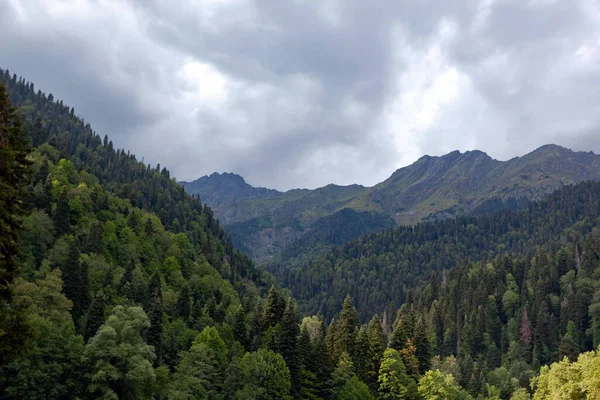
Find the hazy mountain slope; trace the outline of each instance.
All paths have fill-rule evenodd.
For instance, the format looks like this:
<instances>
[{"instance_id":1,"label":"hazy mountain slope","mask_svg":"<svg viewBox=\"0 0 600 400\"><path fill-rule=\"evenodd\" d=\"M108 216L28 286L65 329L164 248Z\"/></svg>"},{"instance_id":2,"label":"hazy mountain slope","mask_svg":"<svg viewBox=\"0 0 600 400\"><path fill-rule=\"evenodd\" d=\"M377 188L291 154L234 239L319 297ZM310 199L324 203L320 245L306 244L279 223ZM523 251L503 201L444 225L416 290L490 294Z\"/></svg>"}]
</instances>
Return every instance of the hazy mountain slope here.
<instances>
[{"instance_id":1,"label":"hazy mountain slope","mask_svg":"<svg viewBox=\"0 0 600 400\"><path fill-rule=\"evenodd\" d=\"M263 188L257 188L247 184L241 176L230 173L214 173L209 176L204 176L192 182L179 182L184 186L188 192L202 194L202 201L222 209L232 205L241 200L252 199L260 199L280 196L284 194L276 190Z\"/></svg>"},{"instance_id":2,"label":"hazy mountain slope","mask_svg":"<svg viewBox=\"0 0 600 400\"><path fill-rule=\"evenodd\" d=\"M260 261L267 260L310 231L309 227L320 219L345 208L369 212L376 220L383 215L393 218L397 225L415 224L419 222L475 212L479 214L484 210L488 212L503 208L522 208L529 200L536 200L567 184L600 179L600 156L590 152L575 152L556 145L546 145L528 154L505 161L497 161L482 151L454 152L438 157L424 156L411 165L397 170L386 180L370 188L357 185L345 186L330 185L313 190L297 189L283 193L249 186L238 175L226 174L200 178L201 185L184 184L190 193L196 193L201 188L204 200L215 209L218 216L232 234L235 242ZM380 229L381 225L373 222L374 229Z\"/></svg>"}]
</instances>

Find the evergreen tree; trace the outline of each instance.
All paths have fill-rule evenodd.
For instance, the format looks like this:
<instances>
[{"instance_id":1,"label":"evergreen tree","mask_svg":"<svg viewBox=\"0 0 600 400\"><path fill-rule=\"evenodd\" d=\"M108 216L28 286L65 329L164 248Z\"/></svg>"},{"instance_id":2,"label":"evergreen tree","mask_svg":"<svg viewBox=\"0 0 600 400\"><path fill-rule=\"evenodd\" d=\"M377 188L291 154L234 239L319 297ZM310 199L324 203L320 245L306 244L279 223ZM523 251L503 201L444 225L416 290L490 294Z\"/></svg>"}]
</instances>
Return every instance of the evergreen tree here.
<instances>
[{"instance_id":1,"label":"evergreen tree","mask_svg":"<svg viewBox=\"0 0 600 400\"><path fill-rule=\"evenodd\" d=\"M67 194L67 189L66 185L61 188L56 208L54 212L54 222L56 234L57 236L61 236L69 232L70 228L70 213L69 202Z\"/></svg>"},{"instance_id":2,"label":"evergreen tree","mask_svg":"<svg viewBox=\"0 0 600 400\"><path fill-rule=\"evenodd\" d=\"M243 310L242 306L239 306L237 311L235 315L235 319L233 329L234 338L246 349L250 348L249 347L248 338L248 329L246 323L246 315Z\"/></svg>"},{"instance_id":3,"label":"evergreen tree","mask_svg":"<svg viewBox=\"0 0 600 400\"><path fill-rule=\"evenodd\" d=\"M262 334L264 327L264 311L262 307L262 302L260 298L258 298L252 314L252 318L250 326L249 341L250 349L256 351L259 347L262 340Z\"/></svg>"},{"instance_id":4,"label":"evergreen tree","mask_svg":"<svg viewBox=\"0 0 600 400\"><path fill-rule=\"evenodd\" d=\"M356 310L352 304L349 294L345 299L343 304L343 308L339 316L339 320L336 324L335 333L335 354L338 355L344 352L350 354L354 354L354 345L355 347L357 329L359 325Z\"/></svg>"},{"instance_id":5,"label":"evergreen tree","mask_svg":"<svg viewBox=\"0 0 600 400\"><path fill-rule=\"evenodd\" d=\"M408 375L400 354L396 349L388 348L384 353L378 377L379 387L379 394L381 399L417 399L418 395L416 382Z\"/></svg>"},{"instance_id":6,"label":"evergreen tree","mask_svg":"<svg viewBox=\"0 0 600 400\"><path fill-rule=\"evenodd\" d=\"M156 357L156 361L160 362L162 353L163 337L163 333L164 329L163 324L163 313L162 300L160 296L154 295L151 299L148 311L148 316L150 324L148 328L144 331L144 339L149 345L153 346Z\"/></svg>"},{"instance_id":7,"label":"evergreen tree","mask_svg":"<svg viewBox=\"0 0 600 400\"><path fill-rule=\"evenodd\" d=\"M286 362L287 365L290 372L291 386L291 392L292 396L296 396L299 394L301 385L300 378L301 362L298 341L299 331L298 316L295 305L291 299L289 299L281 323L280 352Z\"/></svg>"},{"instance_id":8,"label":"evergreen tree","mask_svg":"<svg viewBox=\"0 0 600 400\"><path fill-rule=\"evenodd\" d=\"M104 227L101 221L95 221L91 226L89 235L88 240L87 251L90 253L101 254L103 248L102 237Z\"/></svg>"},{"instance_id":9,"label":"evergreen tree","mask_svg":"<svg viewBox=\"0 0 600 400\"><path fill-rule=\"evenodd\" d=\"M87 283L83 283L83 274L81 266L79 249L75 241L73 239L69 245L67 258L65 263L61 268L62 276L64 284L64 292L66 297L73 302L72 312L73 318L75 321L85 312L86 304L86 295L82 292L87 289Z\"/></svg>"},{"instance_id":10,"label":"evergreen tree","mask_svg":"<svg viewBox=\"0 0 600 400\"><path fill-rule=\"evenodd\" d=\"M27 158L30 151L20 119L17 115L10 101L4 84L0 82L0 332L4 332L0 347L0 366L11 359L19 353L27 337L28 330L24 324L23 317L11 306L12 298L10 286L18 272L19 234L22 224L22 218L26 212L26 207L24 201L26 191L25 187L30 178L31 168L31 163Z\"/></svg>"},{"instance_id":11,"label":"evergreen tree","mask_svg":"<svg viewBox=\"0 0 600 400\"><path fill-rule=\"evenodd\" d=\"M133 285L133 273L136 267L134 258L130 256L130 261L123 274L120 280L119 285L119 294L123 295L122 290L124 286L126 283L130 283L130 285ZM151 293L150 296L150 300L152 296L152 294Z\"/></svg>"},{"instance_id":12,"label":"evergreen tree","mask_svg":"<svg viewBox=\"0 0 600 400\"><path fill-rule=\"evenodd\" d=\"M191 301L190 297L189 288L186 283L181 289L177 302L177 315L187 321L189 319L191 312Z\"/></svg>"},{"instance_id":13,"label":"evergreen tree","mask_svg":"<svg viewBox=\"0 0 600 400\"><path fill-rule=\"evenodd\" d=\"M375 314L368 327L369 355L367 364L368 368L367 376L365 380L370 389L374 392L376 392L378 387L378 382L379 370L385 349L386 349L386 341L381 322L378 315Z\"/></svg>"},{"instance_id":14,"label":"evergreen tree","mask_svg":"<svg viewBox=\"0 0 600 400\"><path fill-rule=\"evenodd\" d=\"M430 369L431 363L431 348L425 325L422 319L420 317L415 328L414 342L416 349L416 355L419 365L419 372L421 376Z\"/></svg>"},{"instance_id":15,"label":"evergreen tree","mask_svg":"<svg viewBox=\"0 0 600 400\"><path fill-rule=\"evenodd\" d=\"M270 289L267 299L266 307L264 313L264 322L266 327L273 326L277 325L281 320L285 309L285 305L282 309L282 300L274 285Z\"/></svg>"},{"instance_id":16,"label":"evergreen tree","mask_svg":"<svg viewBox=\"0 0 600 400\"><path fill-rule=\"evenodd\" d=\"M105 316L106 300L103 291L99 290L95 296L90 307L88 314L84 331L84 337L85 341L94 336L100 327L104 324Z\"/></svg>"}]
</instances>

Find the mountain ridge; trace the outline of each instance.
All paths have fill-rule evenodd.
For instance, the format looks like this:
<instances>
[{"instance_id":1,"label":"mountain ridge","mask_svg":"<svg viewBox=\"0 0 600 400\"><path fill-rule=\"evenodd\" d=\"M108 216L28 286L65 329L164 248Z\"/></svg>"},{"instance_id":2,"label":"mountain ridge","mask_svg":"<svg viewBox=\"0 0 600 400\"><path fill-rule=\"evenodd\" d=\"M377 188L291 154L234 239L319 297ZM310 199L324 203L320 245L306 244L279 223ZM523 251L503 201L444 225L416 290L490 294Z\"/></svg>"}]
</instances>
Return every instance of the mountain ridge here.
<instances>
[{"instance_id":1,"label":"mountain ridge","mask_svg":"<svg viewBox=\"0 0 600 400\"><path fill-rule=\"evenodd\" d=\"M461 152L456 150L441 156L424 155L411 165L397 169L385 180L371 187L356 185L340 186L332 184L315 189L293 189L283 192L271 189L251 187L239 174L214 174L200 178L201 185L181 181L187 191L195 195L200 189L204 200L215 209L216 214L233 235L234 241L259 261L268 261L296 240L310 231L310 226L320 219L348 208L360 212L366 212L379 220L382 215L393 219L396 225L413 225L419 222L467 214L476 210L493 210L510 200L511 205L539 199L565 185L583 181L600 179L600 156L592 152L577 152L555 144L546 144L529 153L503 161L497 160L480 150ZM365 224L379 230L382 224Z\"/></svg>"}]
</instances>

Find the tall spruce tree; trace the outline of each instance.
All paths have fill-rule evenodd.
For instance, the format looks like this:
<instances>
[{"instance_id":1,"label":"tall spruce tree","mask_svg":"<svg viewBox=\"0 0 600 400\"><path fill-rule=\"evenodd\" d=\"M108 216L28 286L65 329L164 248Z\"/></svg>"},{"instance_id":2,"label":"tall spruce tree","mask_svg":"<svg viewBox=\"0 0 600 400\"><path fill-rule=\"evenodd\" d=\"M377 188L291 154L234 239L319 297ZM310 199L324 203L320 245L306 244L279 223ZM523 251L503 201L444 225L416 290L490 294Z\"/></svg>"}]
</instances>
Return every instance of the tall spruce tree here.
<instances>
[{"instance_id":1,"label":"tall spruce tree","mask_svg":"<svg viewBox=\"0 0 600 400\"><path fill-rule=\"evenodd\" d=\"M12 298L11 285L18 271L19 241L19 233L21 229L22 219L26 212L24 200L26 192L25 188L30 178L31 171L28 156L30 149L21 121L11 104L4 84L0 83L0 330L3 334L0 346L0 366L4 363L9 361L20 352L26 340L28 329L21 314L15 310L12 304Z\"/></svg>"},{"instance_id":2,"label":"tall spruce tree","mask_svg":"<svg viewBox=\"0 0 600 400\"><path fill-rule=\"evenodd\" d=\"M373 318L369 323L367 333L369 346L368 353L369 351L367 374L365 382L373 392L376 392L378 387L378 380L380 364L383 358L383 354L386 348L386 340L378 313Z\"/></svg>"},{"instance_id":3,"label":"tall spruce tree","mask_svg":"<svg viewBox=\"0 0 600 400\"><path fill-rule=\"evenodd\" d=\"M266 327L273 326L277 325L281 320L283 316L285 309L285 301L281 298L274 285L273 285L270 290L267 298L267 302L264 313L264 320ZM283 302L284 306L282 309L282 303Z\"/></svg>"},{"instance_id":4,"label":"tall spruce tree","mask_svg":"<svg viewBox=\"0 0 600 400\"><path fill-rule=\"evenodd\" d=\"M299 395L301 384L301 375L300 377L301 366L300 351L298 342L300 330L298 322L298 314L293 300L289 299L281 323L280 352L286 362L290 372L291 386L291 392L293 396Z\"/></svg>"},{"instance_id":5,"label":"tall spruce tree","mask_svg":"<svg viewBox=\"0 0 600 400\"><path fill-rule=\"evenodd\" d=\"M336 356L338 356L342 353L345 352L351 355L354 354L354 348L356 341L357 328L359 327L359 323L357 313L352 303L350 296L347 295L344 301L342 310L339 316L339 320L336 324L335 351Z\"/></svg>"},{"instance_id":6,"label":"tall spruce tree","mask_svg":"<svg viewBox=\"0 0 600 400\"><path fill-rule=\"evenodd\" d=\"M84 331L84 338L86 341L90 338L94 336L99 328L104 324L105 316L106 300L103 291L99 290L96 294L93 300L89 310Z\"/></svg>"},{"instance_id":7,"label":"tall spruce tree","mask_svg":"<svg viewBox=\"0 0 600 400\"><path fill-rule=\"evenodd\" d=\"M85 312L86 304L86 297L83 291L87 289L87 283L83 284L83 274L81 270L80 253L77 243L73 240L69 243L69 246L67 258L65 264L61 267L61 271L64 284L64 294L73 304L71 312L75 321Z\"/></svg>"},{"instance_id":8,"label":"tall spruce tree","mask_svg":"<svg viewBox=\"0 0 600 400\"><path fill-rule=\"evenodd\" d=\"M69 232L70 228L70 212L69 203L66 184L61 188L56 208L53 217L55 227L56 235L61 236Z\"/></svg>"}]
</instances>

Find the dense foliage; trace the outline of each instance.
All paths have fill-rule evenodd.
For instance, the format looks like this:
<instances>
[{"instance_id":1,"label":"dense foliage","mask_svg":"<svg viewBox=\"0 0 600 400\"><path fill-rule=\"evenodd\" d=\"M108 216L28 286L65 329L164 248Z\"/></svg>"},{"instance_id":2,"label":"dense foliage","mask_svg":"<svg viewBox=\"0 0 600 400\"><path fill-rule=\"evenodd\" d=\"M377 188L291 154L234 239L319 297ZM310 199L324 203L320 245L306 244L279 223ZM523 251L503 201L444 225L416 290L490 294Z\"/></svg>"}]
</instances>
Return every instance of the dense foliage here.
<instances>
[{"instance_id":1,"label":"dense foliage","mask_svg":"<svg viewBox=\"0 0 600 400\"><path fill-rule=\"evenodd\" d=\"M473 261L490 260L501 254L526 254L533 256L536 247L554 248L566 245L572 260L576 246L580 252L584 243L578 237L590 233L600 220L600 183L588 182L562 188L540 202L533 203L525 210L519 211L507 210L476 217L461 217L428 223L422 223L412 227L400 227L348 241L341 246L331 248L325 252L311 252L307 249L308 254L281 260L268 266L269 270L288 288L306 311L312 313L320 312L330 317L339 309L347 293L355 300L361 321L366 321L373 313L387 311L390 316L407 300L409 292L425 286L434 271L440 280L446 272L458 265Z\"/></svg>"},{"instance_id":2,"label":"dense foliage","mask_svg":"<svg viewBox=\"0 0 600 400\"><path fill-rule=\"evenodd\" d=\"M348 242L316 260L302 259L282 276L301 299L313 296L314 283L326 276L316 287L334 286L315 308L327 313L302 318L295 301L287 296L245 256L236 250L209 208L184 192L164 168L147 166L96 135L72 110L33 88L33 84L1 72L17 112L10 105L4 86L0 84L0 142L3 192L0 196L2 275L0 398L55 399L97 398L112 399L467 399L590 398L598 393L600 330L600 233L598 227L600 184L586 183L564 189L521 212L508 212L395 229ZM333 241L337 232L324 225L321 233ZM365 223L357 216L357 231Z\"/></svg>"}]
</instances>

